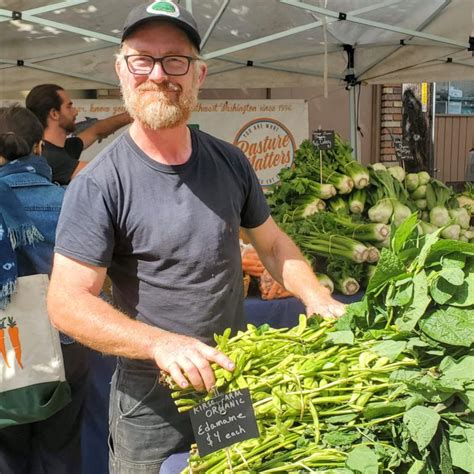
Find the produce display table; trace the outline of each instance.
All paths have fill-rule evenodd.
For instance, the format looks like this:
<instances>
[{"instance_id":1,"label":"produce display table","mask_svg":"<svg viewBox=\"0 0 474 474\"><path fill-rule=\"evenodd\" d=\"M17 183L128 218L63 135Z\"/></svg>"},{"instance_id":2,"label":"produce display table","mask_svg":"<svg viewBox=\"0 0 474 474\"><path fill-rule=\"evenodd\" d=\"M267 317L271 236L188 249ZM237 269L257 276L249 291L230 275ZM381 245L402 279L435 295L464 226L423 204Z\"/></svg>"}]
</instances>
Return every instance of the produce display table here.
<instances>
[{"instance_id":1,"label":"produce display table","mask_svg":"<svg viewBox=\"0 0 474 474\"><path fill-rule=\"evenodd\" d=\"M81 441L82 442L83 462L82 472L89 474L106 474L108 470L108 407L110 384L110 380L115 368L115 356L105 356L92 350L89 351L90 366L89 385L85 407ZM248 322L257 326L267 323L276 328L292 327L298 323L298 315L305 312L304 305L295 298L266 301L258 297L249 297L244 300L244 311ZM160 474L176 474L186 467L188 453L179 453L168 458L161 468ZM334 295L335 299L347 304L362 299L362 292L352 296Z\"/></svg>"}]
</instances>

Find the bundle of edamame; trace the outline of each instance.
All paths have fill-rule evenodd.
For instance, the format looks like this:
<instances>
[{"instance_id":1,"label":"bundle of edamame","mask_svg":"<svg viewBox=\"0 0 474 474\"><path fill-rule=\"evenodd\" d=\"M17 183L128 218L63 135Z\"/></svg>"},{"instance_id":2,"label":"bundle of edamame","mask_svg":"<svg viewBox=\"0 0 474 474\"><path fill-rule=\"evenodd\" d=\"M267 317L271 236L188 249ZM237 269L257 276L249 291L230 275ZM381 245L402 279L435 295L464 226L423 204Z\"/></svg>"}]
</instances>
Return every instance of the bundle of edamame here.
<instances>
[{"instance_id":1,"label":"bundle of edamame","mask_svg":"<svg viewBox=\"0 0 474 474\"><path fill-rule=\"evenodd\" d=\"M245 441L201 458L195 446L191 453L188 472L213 474L229 472L269 473L274 472L315 472L336 469L330 472L378 472L379 465L390 470L404 462L405 454L397 448L393 438L399 436L394 422L403 417L409 398L403 383L391 380L398 370L416 366L416 361L406 352L387 353L387 343L391 343L389 331L383 333L384 341L372 336L370 340L355 340L351 330L335 330L334 322L314 318L309 321L302 315L298 326L288 330L249 326L247 331L230 338L228 330L224 335L216 337L218 347L234 360L236 367L232 373L216 367L216 390L221 393L249 387L260 433L260 438ZM174 391L173 396L180 412L186 412L201 402L212 398L213 394L198 393L190 389L183 390L168 380Z\"/></svg>"}]
</instances>

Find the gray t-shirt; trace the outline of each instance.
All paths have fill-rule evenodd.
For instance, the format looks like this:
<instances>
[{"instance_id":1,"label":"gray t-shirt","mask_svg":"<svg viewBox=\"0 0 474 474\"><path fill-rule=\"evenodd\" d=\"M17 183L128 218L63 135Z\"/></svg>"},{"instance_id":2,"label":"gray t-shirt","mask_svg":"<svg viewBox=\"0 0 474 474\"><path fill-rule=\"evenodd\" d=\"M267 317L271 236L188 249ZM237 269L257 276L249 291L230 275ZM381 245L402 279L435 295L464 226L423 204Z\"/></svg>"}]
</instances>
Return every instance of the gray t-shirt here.
<instances>
[{"instance_id":1,"label":"gray t-shirt","mask_svg":"<svg viewBox=\"0 0 474 474\"><path fill-rule=\"evenodd\" d=\"M141 151L127 132L121 135L75 178L68 187L57 230L55 252L89 264L106 267L113 282L114 303L130 316L167 330L196 337L211 344L214 333L222 333L225 328L240 329L244 327L242 277L239 243L239 226L253 228L263 224L270 215L264 195L249 161L240 150L201 131L191 129L192 155L184 165L172 166L157 163Z\"/></svg>"}]
</instances>

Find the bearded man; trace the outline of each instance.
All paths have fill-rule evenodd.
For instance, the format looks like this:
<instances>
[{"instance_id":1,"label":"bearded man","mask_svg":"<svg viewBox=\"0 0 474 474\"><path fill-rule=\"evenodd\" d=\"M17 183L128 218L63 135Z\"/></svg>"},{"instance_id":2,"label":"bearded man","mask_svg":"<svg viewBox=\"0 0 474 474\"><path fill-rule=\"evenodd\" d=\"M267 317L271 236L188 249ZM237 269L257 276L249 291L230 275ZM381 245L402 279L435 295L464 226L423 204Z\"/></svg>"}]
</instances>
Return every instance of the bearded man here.
<instances>
[{"instance_id":1,"label":"bearded man","mask_svg":"<svg viewBox=\"0 0 474 474\"><path fill-rule=\"evenodd\" d=\"M240 226L274 277L306 304L308 314L340 316L345 310L320 284L296 246L276 225L270 216L264 195L249 161L238 148L198 130L190 129L186 123L196 103L199 88L206 76L207 67L199 57L200 37L194 20L188 11L170 2L159 1L137 7L130 14L123 29L121 50L115 61L127 110L134 119L132 126L90 164L69 186L59 222L48 304L53 323L61 330L82 343L102 352L119 356L111 388L110 415L110 473L158 473L162 462L172 453L188 450L193 439L189 416L177 412L168 389L158 383L159 371L166 371L183 388L191 385L200 390L211 390L215 381L212 362L232 372L234 364L225 354L212 347L214 333L221 333L229 326L234 332L244 328L242 275L239 239ZM107 272L113 283L113 307L97 297Z\"/></svg>"}]
</instances>

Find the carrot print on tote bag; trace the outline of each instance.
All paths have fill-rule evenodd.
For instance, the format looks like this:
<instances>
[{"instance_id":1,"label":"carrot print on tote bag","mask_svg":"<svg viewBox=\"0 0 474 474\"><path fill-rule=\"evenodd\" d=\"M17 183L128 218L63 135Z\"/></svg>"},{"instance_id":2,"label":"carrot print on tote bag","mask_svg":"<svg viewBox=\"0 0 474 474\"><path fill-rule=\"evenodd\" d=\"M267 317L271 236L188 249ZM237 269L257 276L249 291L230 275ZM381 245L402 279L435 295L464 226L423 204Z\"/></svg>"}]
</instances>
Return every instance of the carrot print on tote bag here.
<instances>
[{"instance_id":1,"label":"carrot print on tote bag","mask_svg":"<svg viewBox=\"0 0 474 474\"><path fill-rule=\"evenodd\" d=\"M65 377L59 334L51 325L46 308L46 295L48 284L48 276L42 274L18 278L15 291L5 309L0 310L0 429L8 426L43 420L57 412L70 401L70 389Z\"/></svg>"}]
</instances>

